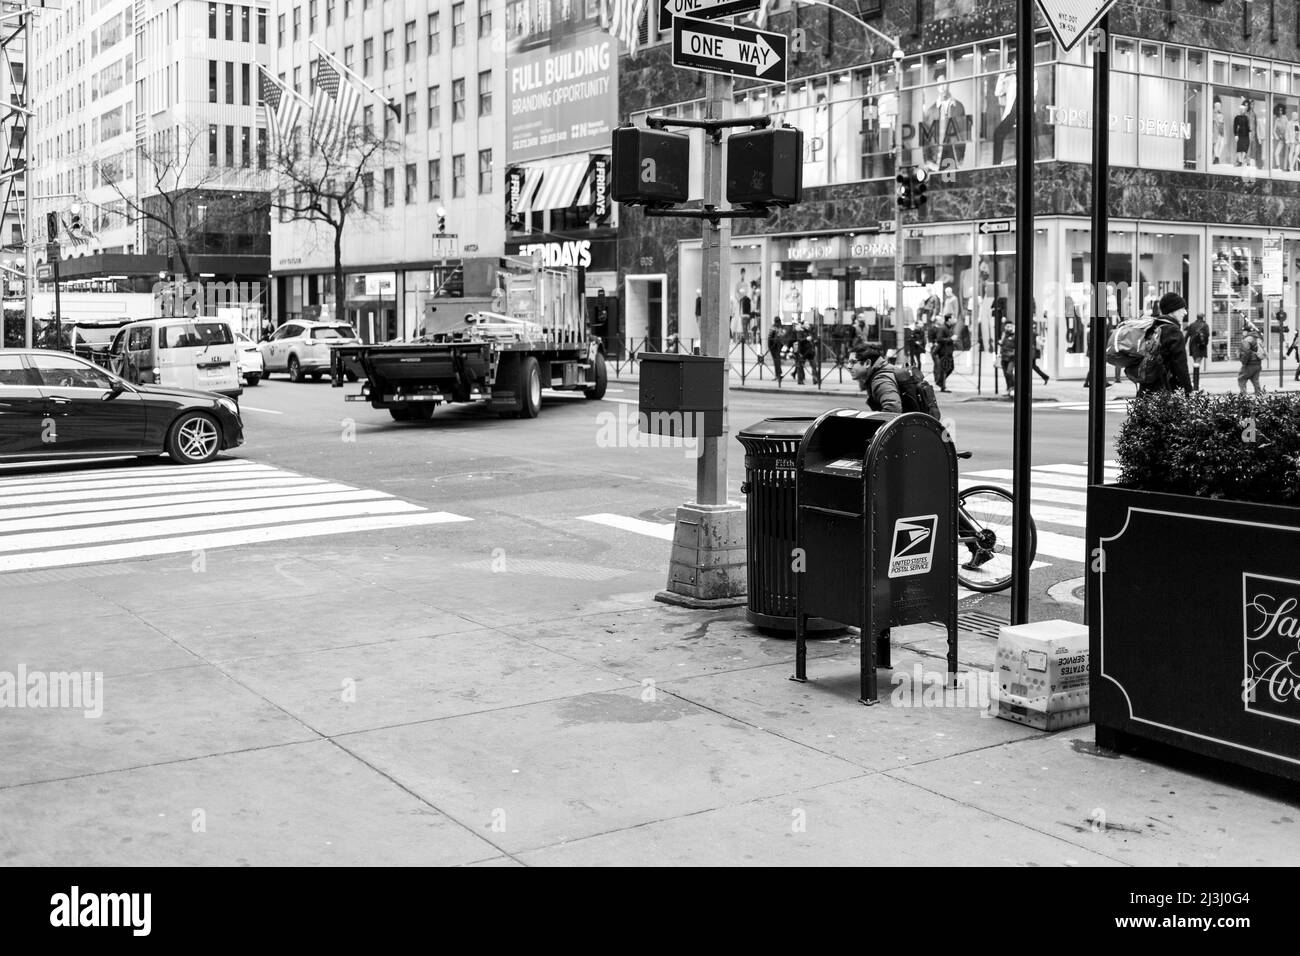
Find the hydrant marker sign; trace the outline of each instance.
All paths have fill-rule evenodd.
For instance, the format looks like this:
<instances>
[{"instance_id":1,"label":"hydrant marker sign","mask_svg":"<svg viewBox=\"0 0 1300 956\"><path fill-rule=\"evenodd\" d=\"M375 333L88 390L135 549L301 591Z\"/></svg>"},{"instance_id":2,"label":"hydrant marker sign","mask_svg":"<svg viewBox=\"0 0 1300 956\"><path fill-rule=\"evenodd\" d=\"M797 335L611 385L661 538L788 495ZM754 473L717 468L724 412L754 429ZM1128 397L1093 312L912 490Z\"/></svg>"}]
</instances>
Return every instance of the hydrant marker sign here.
<instances>
[{"instance_id":1,"label":"hydrant marker sign","mask_svg":"<svg viewBox=\"0 0 1300 956\"><path fill-rule=\"evenodd\" d=\"M1058 43L1066 51L1072 49L1081 37L1091 29L1113 4L1116 0L1037 0L1037 3Z\"/></svg>"}]
</instances>

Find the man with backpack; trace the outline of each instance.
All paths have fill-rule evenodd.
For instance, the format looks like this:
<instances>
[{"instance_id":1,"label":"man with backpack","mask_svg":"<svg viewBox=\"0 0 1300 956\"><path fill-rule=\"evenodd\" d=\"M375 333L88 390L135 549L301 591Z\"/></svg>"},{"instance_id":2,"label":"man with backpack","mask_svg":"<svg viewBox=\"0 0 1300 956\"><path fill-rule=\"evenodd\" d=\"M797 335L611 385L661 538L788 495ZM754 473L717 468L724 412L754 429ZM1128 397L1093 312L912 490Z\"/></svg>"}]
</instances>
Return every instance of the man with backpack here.
<instances>
[{"instance_id":1,"label":"man with backpack","mask_svg":"<svg viewBox=\"0 0 1300 956\"><path fill-rule=\"evenodd\" d=\"M1196 320L1188 325L1185 334L1186 347L1191 365L1191 370L1193 389L1199 389L1199 378L1207 356L1209 340L1209 327L1202 312Z\"/></svg>"},{"instance_id":2,"label":"man with backpack","mask_svg":"<svg viewBox=\"0 0 1300 956\"><path fill-rule=\"evenodd\" d=\"M1109 341L1106 352L1107 362L1126 373L1129 378L1138 385L1138 394L1179 389L1189 396L1193 388L1189 370L1186 347L1180 321L1187 313L1186 302L1178 293L1165 293L1159 303L1159 316L1126 321L1117 328Z\"/></svg>"},{"instance_id":3,"label":"man with backpack","mask_svg":"<svg viewBox=\"0 0 1300 956\"><path fill-rule=\"evenodd\" d=\"M1252 384L1256 395L1261 392L1260 377L1262 361L1257 338L1253 334L1248 334L1243 337L1239 350L1240 367L1237 379L1240 391L1243 397L1246 393L1246 387L1248 383Z\"/></svg>"},{"instance_id":4,"label":"man with backpack","mask_svg":"<svg viewBox=\"0 0 1300 956\"><path fill-rule=\"evenodd\" d=\"M938 420L942 417L933 387L918 369L909 367L898 368L888 361L882 343L872 341L856 351L857 362L850 372L861 390L867 393L867 403L870 410L889 412L922 412Z\"/></svg>"},{"instance_id":5,"label":"man with backpack","mask_svg":"<svg viewBox=\"0 0 1300 956\"><path fill-rule=\"evenodd\" d=\"M767 339L767 348L772 360L774 373L777 380L782 378L781 354L784 347L782 322L779 316L773 319L773 324Z\"/></svg>"}]
</instances>

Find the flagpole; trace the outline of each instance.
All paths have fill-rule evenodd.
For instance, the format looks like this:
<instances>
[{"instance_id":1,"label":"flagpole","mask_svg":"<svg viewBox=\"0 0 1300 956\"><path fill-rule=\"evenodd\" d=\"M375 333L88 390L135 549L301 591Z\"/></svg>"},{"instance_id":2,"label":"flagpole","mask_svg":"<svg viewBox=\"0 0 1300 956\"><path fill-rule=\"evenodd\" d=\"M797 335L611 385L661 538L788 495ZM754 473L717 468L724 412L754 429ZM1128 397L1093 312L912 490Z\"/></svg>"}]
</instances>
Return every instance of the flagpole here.
<instances>
[{"instance_id":1,"label":"flagpole","mask_svg":"<svg viewBox=\"0 0 1300 956\"><path fill-rule=\"evenodd\" d=\"M345 65L336 57L327 51L312 38L311 45L317 49L322 56L338 69L354 80L362 87L382 102L386 108L391 109L400 121L401 118L400 107L392 97L387 97L380 93L370 84Z\"/></svg>"},{"instance_id":2,"label":"flagpole","mask_svg":"<svg viewBox=\"0 0 1300 956\"><path fill-rule=\"evenodd\" d=\"M283 91L289 94L294 98L299 100L309 108L313 106L310 100L291 88L288 84L282 83L261 64L258 64L259 72L265 74L268 79L275 85Z\"/></svg>"}]
</instances>

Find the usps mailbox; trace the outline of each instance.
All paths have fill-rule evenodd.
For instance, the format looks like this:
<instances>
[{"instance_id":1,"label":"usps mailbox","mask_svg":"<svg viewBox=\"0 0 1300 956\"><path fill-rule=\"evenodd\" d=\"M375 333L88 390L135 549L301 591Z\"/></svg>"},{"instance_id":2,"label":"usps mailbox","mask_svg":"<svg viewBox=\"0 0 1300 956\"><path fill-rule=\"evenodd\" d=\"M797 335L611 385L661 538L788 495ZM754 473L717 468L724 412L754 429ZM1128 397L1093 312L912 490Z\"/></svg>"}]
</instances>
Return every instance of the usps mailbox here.
<instances>
[{"instance_id":1,"label":"usps mailbox","mask_svg":"<svg viewBox=\"0 0 1300 956\"><path fill-rule=\"evenodd\" d=\"M796 680L806 680L806 633L810 616L861 628L861 702L872 704L878 699L876 667L890 665L889 628L925 622L943 622L948 632L948 673L952 682L957 672L957 473L955 449L938 420L920 413L878 413L838 408L820 416L804 435L796 459L796 547L803 550L804 571L796 576Z\"/></svg>"},{"instance_id":2,"label":"usps mailbox","mask_svg":"<svg viewBox=\"0 0 1300 956\"><path fill-rule=\"evenodd\" d=\"M642 429L650 433L676 437L717 437L723 434L723 406L726 359L721 357L658 353L641 353L640 361L639 408Z\"/></svg>"}]
</instances>

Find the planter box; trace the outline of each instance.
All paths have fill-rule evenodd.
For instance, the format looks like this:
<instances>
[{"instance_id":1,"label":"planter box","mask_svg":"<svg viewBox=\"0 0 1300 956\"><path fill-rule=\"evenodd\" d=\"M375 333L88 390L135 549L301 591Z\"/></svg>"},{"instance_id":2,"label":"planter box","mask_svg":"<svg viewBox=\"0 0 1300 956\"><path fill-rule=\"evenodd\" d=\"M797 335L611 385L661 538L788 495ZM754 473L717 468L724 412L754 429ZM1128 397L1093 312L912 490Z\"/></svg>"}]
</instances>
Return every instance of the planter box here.
<instances>
[{"instance_id":1,"label":"planter box","mask_svg":"<svg viewBox=\"0 0 1300 956\"><path fill-rule=\"evenodd\" d=\"M1300 781L1300 508L1225 501L1092 485L1088 490L1089 598L1095 612L1090 622L1091 708L1098 744L1121 749L1135 738L1152 740Z\"/></svg>"}]
</instances>

